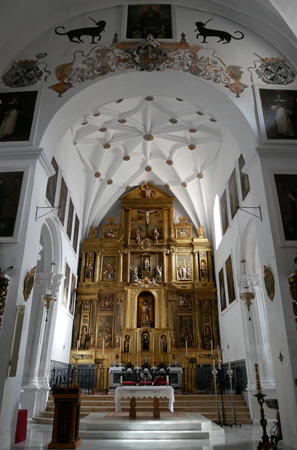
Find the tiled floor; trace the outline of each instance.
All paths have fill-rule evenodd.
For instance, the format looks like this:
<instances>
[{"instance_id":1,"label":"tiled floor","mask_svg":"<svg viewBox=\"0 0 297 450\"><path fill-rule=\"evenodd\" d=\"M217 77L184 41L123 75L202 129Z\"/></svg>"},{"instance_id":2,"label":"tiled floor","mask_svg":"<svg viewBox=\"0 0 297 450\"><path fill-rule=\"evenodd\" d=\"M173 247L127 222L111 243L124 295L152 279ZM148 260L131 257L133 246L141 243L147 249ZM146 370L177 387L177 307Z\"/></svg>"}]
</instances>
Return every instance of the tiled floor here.
<instances>
[{"instance_id":1,"label":"tiled floor","mask_svg":"<svg viewBox=\"0 0 297 450\"><path fill-rule=\"evenodd\" d=\"M181 449L181 448L197 450L221 450L225 449L232 450L256 450L263 431L259 425L244 425L240 427L225 428L225 439L221 439L209 441L184 441L178 440L170 441L166 440L156 441L146 441L100 440L90 440L84 439L79 449L82 450L104 450L117 449L122 450L135 449L139 450L140 447L152 449ZM14 450L25 449L37 450L46 449L51 439L52 429L52 425L36 425L30 424L28 427L27 440L12 447ZM277 445L278 450L292 450L292 448L284 445L281 441Z\"/></svg>"}]
</instances>

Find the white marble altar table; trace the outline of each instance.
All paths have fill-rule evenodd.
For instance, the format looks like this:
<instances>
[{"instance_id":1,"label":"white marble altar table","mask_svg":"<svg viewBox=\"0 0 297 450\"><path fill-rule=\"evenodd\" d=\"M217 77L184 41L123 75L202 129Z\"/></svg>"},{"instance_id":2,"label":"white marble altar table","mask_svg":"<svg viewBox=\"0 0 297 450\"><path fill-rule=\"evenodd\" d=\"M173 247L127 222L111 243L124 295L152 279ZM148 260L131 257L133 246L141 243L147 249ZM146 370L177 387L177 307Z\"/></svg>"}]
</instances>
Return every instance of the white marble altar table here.
<instances>
[{"instance_id":1,"label":"white marble altar table","mask_svg":"<svg viewBox=\"0 0 297 450\"><path fill-rule=\"evenodd\" d=\"M169 410L174 413L174 389L170 386L124 386L120 387L117 387L115 391L115 396L116 412L121 412L121 398L130 398L130 407L129 418L136 418L136 398L153 398L153 403L154 407L153 418L160 418L159 403L160 398L169 398Z\"/></svg>"}]
</instances>

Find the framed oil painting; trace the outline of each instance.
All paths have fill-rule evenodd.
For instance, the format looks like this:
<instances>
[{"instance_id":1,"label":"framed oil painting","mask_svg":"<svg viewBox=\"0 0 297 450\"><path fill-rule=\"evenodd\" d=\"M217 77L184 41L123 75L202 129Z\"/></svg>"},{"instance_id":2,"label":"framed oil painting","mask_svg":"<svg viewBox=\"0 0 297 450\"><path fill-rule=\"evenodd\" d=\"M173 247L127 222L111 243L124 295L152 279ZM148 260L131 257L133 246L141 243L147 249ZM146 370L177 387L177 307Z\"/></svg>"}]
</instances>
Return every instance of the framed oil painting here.
<instances>
[{"instance_id":1,"label":"framed oil painting","mask_svg":"<svg viewBox=\"0 0 297 450\"><path fill-rule=\"evenodd\" d=\"M65 216L66 207L67 201L68 192L68 188L63 177L62 176L61 184L60 195L59 199L59 203L58 218L59 218L62 225L64 226Z\"/></svg>"},{"instance_id":2,"label":"framed oil painting","mask_svg":"<svg viewBox=\"0 0 297 450\"><path fill-rule=\"evenodd\" d=\"M70 268L68 264L66 262L65 267L65 272L64 287L62 300L62 304L66 309L67 307L68 297L69 293L70 275Z\"/></svg>"},{"instance_id":3,"label":"framed oil painting","mask_svg":"<svg viewBox=\"0 0 297 450\"><path fill-rule=\"evenodd\" d=\"M291 241L297 241L297 173L295 174L274 174L274 176L277 194L280 214L282 227L281 234L282 238L287 244Z\"/></svg>"},{"instance_id":4,"label":"framed oil painting","mask_svg":"<svg viewBox=\"0 0 297 450\"><path fill-rule=\"evenodd\" d=\"M245 164L245 161L243 155L241 154L238 160L239 171L240 177L240 183L241 187L242 201L244 201L248 194L250 190L249 176L245 173L243 172L243 168Z\"/></svg>"},{"instance_id":5,"label":"framed oil painting","mask_svg":"<svg viewBox=\"0 0 297 450\"><path fill-rule=\"evenodd\" d=\"M116 256L103 256L102 268L101 281L115 281L116 279Z\"/></svg>"},{"instance_id":6,"label":"framed oil painting","mask_svg":"<svg viewBox=\"0 0 297 450\"><path fill-rule=\"evenodd\" d=\"M192 311L193 307L193 303L192 294L179 294L178 297L178 310L181 311Z\"/></svg>"},{"instance_id":7,"label":"framed oil painting","mask_svg":"<svg viewBox=\"0 0 297 450\"><path fill-rule=\"evenodd\" d=\"M29 91L25 92L12 92L0 93L0 142L14 142L18 141L21 142L30 140L31 130L32 126L37 95L37 91Z\"/></svg>"},{"instance_id":8,"label":"framed oil painting","mask_svg":"<svg viewBox=\"0 0 297 450\"><path fill-rule=\"evenodd\" d=\"M263 142L284 142L293 144L297 144L297 89L293 89L289 86L279 86L275 88L259 85L255 87L255 91L258 113L260 134Z\"/></svg>"},{"instance_id":9,"label":"framed oil painting","mask_svg":"<svg viewBox=\"0 0 297 450\"><path fill-rule=\"evenodd\" d=\"M72 273L71 282L70 300L69 305L69 312L72 316L74 312L75 297L76 289L76 276L73 274Z\"/></svg>"},{"instance_id":10,"label":"framed oil painting","mask_svg":"<svg viewBox=\"0 0 297 450\"><path fill-rule=\"evenodd\" d=\"M219 273L219 286L220 292L221 308L221 312L222 312L226 309L227 305L226 300L225 288L224 275L223 269L222 267Z\"/></svg>"},{"instance_id":11,"label":"framed oil painting","mask_svg":"<svg viewBox=\"0 0 297 450\"><path fill-rule=\"evenodd\" d=\"M177 280L180 281L188 281L192 280L192 259L190 255L178 255L177 258Z\"/></svg>"},{"instance_id":12,"label":"framed oil painting","mask_svg":"<svg viewBox=\"0 0 297 450\"><path fill-rule=\"evenodd\" d=\"M126 17L124 35L126 39L140 40L146 39L148 35L152 35L156 40L173 39L172 5L164 4L143 4L139 5L135 4L131 4L126 7L125 13Z\"/></svg>"},{"instance_id":13,"label":"framed oil painting","mask_svg":"<svg viewBox=\"0 0 297 450\"><path fill-rule=\"evenodd\" d=\"M236 172L235 167L228 181L229 196L230 202L231 218L233 219L238 211L239 201L238 193L236 176Z\"/></svg>"},{"instance_id":14,"label":"framed oil painting","mask_svg":"<svg viewBox=\"0 0 297 450\"><path fill-rule=\"evenodd\" d=\"M97 327L98 331L97 338L97 347L103 347L103 340L104 342L104 346L105 348L112 347L113 333L113 315L103 315L99 314L98 316Z\"/></svg>"},{"instance_id":15,"label":"framed oil painting","mask_svg":"<svg viewBox=\"0 0 297 450\"><path fill-rule=\"evenodd\" d=\"M75 253L77 253L78 240L79 232L79 228L80 224L77 214L75 217L74 233L73 236L73 248Z\"/></svg>"},{"instance_id":16,"label":"framed oil painting","mask_svg":"<svg viewBox=\"0 0 297 450\"><path fill-rule=\"evenodd\" d=\"M69 207L67 223L67 235L69 239L70 240L71 240L72 232L73 223L74 207L73 203L70 197Z\"/></svg>"},{"instance_id":17,"label":"framed oil painting","mask_svg":"<svg viewBox=\"0 0 297 450\"><path fill-rule=\"evenodd\" d=\"M227 205L227 197L226 190L225 190L220 200L220 207L221 213L222 227L223 235L225 234L229 226L228 212Z\"/></svg>"},{"instance_id":18,"label":"framed oil painting","mask_svg":"<svg viewBox=\"0 0 297 450\"><path fill-rule=\"evenodd\" d=\"M47 185L46 193L46 197L53 208L55 203L55 198L57 185L59 168L57 163L54 157L53 156L51 163L52 166L55 172L54 176L49 177Z\"/></svg>"},{"instance_id":19,"label":"framed oil painting","mask_svg":"<svg viewBox=\"0 0 297 450\"><path fill-rule=\"evenodd\" d=\"M179 347L186 347L186 341L188 347L193 347L194 345L194 334L193 315L179 315Z\"/></svg>"},{"instance_id":20,"label":"framed oil painting","mask_svg":"<svg viewBox=\"0 0 297 450\"><path fill-rule=\"evenodd\" d=\"M5 172L0 172L0 242L9 241L13 241L17 240L18 233L21 219L21 207L24 195L25 175L24 171L9 171Z\"/></svg>"},{"instance_id":21,"label":"framed oil painting","mask_svg":"<svg viewBox=\"0 0 297 450\"><path fill-rule=\"evenodd\" d=\"M104 293L99 293L99 307L100 311L113 311L115 302L115 294L111 294L106 292Z\"/></svg>"},{"instance_id":22,"label":"framed oil painting","mask_svg":"<svg viewBox=\"0 0 297 450\"><path fill-rule=\"evenodd\" d=\"M235 292L234 281L232 265L232 261L231 254L225 262L226 275L227 279L227 284L228 294L229 304L231 304L236 298Z\"/></svg>"},{"instance_id":23,"label":"framed oil painting","mask_svg":"<svg viewBox=\"0 0 297 450\"><path fill-rule=\"evenodd\" d=\"M275 293L274 284L274 278L269 268L265 265L264 266L264 283L267 294L271 301L273 301Z\"/></svg>"}]
</instances>

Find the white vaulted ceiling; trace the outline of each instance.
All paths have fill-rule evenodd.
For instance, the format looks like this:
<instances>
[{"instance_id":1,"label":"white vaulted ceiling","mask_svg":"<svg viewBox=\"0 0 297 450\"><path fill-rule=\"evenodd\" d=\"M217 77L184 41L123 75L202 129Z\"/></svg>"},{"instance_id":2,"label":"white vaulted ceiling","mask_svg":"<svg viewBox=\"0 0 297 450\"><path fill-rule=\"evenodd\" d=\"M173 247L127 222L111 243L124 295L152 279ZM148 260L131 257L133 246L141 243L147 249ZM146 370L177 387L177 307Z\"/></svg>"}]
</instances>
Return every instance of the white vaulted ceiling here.
<instances>
[{"instance_id":1,"label":"white vaulted ceiling","mask_svg":"<svg viewBox=\"0 0 297 450\"><path fill-rule=\"evenodd\" d=\"M81 117L70 129L76 154L90 177L95 177L88 192L88 205L86 205L85 215L90 223L99 223L104 214L118 197L132 186L148 181L175 191L185 191L181 195L185 207L197 224L204 219L203 199L199 185L207 169L217 157L224 132L224 125L212 115L182 99L148 95L144 97L124 98L97 108ZM189 189L192 185L197 195L193 196L189 195Z\"/></svg>"}]
</instances>

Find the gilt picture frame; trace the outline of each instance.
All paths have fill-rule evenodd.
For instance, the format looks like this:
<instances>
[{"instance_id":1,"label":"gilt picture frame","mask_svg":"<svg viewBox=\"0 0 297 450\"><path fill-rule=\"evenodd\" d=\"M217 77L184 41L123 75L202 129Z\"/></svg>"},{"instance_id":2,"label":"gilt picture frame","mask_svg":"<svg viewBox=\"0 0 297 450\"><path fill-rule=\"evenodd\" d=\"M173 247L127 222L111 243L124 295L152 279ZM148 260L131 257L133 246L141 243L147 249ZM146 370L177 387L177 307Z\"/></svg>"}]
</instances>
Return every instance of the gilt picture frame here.
<instances>
[{"instance_id":1,"label":"gilt picture frame","mask_svg":"<svg viewBox=\"0 0 297 450\"><path fill-rule=\"evenodd\" d=\"M170 40L174 39L175 32L174 13L173 15L174 6L169 4L128 4L124 9L124 23L123 36L125 40L145 40L148 35L152 35L154 39L161 40Z\"/></svg>"}]
</instances>

